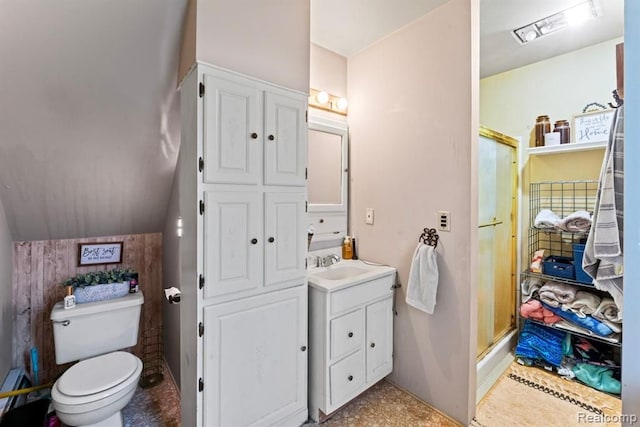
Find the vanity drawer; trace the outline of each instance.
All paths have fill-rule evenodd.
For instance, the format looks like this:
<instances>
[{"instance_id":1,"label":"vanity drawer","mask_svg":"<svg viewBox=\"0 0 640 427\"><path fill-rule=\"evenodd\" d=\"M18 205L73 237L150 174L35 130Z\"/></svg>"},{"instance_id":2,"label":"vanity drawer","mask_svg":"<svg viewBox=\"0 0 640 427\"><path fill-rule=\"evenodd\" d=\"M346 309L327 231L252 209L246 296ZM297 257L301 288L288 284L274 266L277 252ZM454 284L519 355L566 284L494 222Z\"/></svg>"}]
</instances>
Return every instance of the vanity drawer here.
<instances>
[{"instance_id":1,"label":"vanity drawer","mask_svg":"<svg viewBox=\"0 0 640 427\"><path fill-rule=\"evenodd\" d=\"M387 296L392 294L392 288L395 275L391 274L368 282L330 293L330 307L331 315L340 313L351 308L373 300Z\"/></svg>"},{"instance_id":2,"label":"vanity drawer","mask_svg":"<svg viewBox=\"0 0 640 427\"><path fill-rule=\"evenodd\" d=\"M356 311L336 318L330 321L330 356L331 360L336 360L353 351L362 347L364 340L364 312L362 308Z\"/></svg>"},{"instance_id":3,"label":"vanity drawer","mask_svg":"<svg viewBox=\"0 0 640 427\"><path fill-rule=\"evenodd\" d=\"M330 400L332 406L338 406L346 403L346 399L350 397L357 392L363 387L365 381L364 360L364 354L361 350L340 361L329 367L330 387Z\"/></svg>"}]
</instances>

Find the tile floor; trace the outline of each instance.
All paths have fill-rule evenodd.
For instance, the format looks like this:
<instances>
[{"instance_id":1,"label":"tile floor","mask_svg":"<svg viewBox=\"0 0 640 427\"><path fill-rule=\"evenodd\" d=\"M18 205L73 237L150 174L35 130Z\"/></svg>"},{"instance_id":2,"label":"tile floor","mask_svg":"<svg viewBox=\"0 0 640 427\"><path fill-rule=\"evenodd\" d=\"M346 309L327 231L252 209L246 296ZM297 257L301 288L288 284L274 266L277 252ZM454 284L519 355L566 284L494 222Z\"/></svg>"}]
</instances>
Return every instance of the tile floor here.
<instances>
[{"instance_id":1,"label":"tile floor","mask_svg":"<svg viewBox=\"0 0 640 427\"><path fill-rule=\"evenodd\" d=\"M134 396L127 406L122 409L125 427L180 427L180 400L178 390L171 377L165 374L163 381L153 387L145 389L138 387Z\"/></svg>"},{"instance_id":2,"label":"tile floor","mask_svg":"<svg viewBox=\"0 0 640 427\"><path fill-rule=\"evenodd\" d=\"M415 427L426 426L453 427L458 425L432 408L386 381L382 380L338 411L321 426L328 427L359 427L394 426L403 427L408 426ZM138 388L132 400L123 410L125 427L180 427L180 404L178 391L171 378L165 376L164 380L154 387L146 389ZM303 426L317 426L318 424L310 422Z\"/></svg>"},{"instance_id":3,"label":"tile floor","mask_svg":"<svg viewBox=\"0 0 640 427\"><path fill-rule=\"evenodd\" d=\"M562 392L581 401L602 409L608 414L621 413L620 400L576 383L564 380L554 374L550 374L536 368L524 368L514 363L479 405L476 418L471 425L475 427L497 427L519 425L532 425L529 420L514 418L514 414L521 414L527 412L524 408L531 407L535 401L542 408L559 407L566 419L549 425L566 426L566 420L575 420L578 412L583 411L578 406L569 404L557 398L525 386L505 377L512 372L532 381ZM460 425L391 383L382 380L339 410L321 426L328 427L418 427L425 426L452 427ZM180 427L180 402L177 388L169 376L165 376L164 380L154 387L146 389L138 388L131 402L123 410L126 427ZM506 392L500 393L502 383L509 387ZM303 426L308 427L319 425L310 421Z\"/></svg>"}]
</instances>

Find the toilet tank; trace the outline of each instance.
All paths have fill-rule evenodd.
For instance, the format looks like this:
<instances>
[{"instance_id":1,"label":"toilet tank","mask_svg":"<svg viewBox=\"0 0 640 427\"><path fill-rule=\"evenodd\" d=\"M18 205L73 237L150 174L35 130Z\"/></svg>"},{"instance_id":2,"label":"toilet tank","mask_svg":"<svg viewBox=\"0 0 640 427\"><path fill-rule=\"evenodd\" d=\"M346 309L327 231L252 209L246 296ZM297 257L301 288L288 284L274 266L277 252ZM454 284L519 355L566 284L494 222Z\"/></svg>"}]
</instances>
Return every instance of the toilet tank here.
<instances>
[{"instance_id":1,"label":"toilet tank","mask_svg":"<svg viewBox=\"0 0 640 427\"><path fill-rule=\"evenodd\" d=\"M56 363L60 364L85 359L91 357L134 346L137 342L141 309L144 299L142 292L136 292L123 297L111 300L80 304L70 309L64 309L62 302L56 303L52 310L50 317L53 324Z\"/></svg>"}]
</instances>

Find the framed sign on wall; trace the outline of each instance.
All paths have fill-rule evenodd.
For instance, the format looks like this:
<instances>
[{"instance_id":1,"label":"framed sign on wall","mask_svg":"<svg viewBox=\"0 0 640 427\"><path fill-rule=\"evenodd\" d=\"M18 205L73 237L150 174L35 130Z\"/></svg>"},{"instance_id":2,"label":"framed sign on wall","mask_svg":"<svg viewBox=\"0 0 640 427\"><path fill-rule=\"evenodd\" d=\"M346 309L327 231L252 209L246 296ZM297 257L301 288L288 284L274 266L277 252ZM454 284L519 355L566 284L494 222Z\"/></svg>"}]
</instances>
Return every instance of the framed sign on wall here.
<instances>
[{"instance_id":1,"label":"framed sign on wall","mask_svg":"<svg viewBox=\"0 0 640 427\"><path fill-rule=\"evenodd\" d=\"M575 115L573 119L574 139L574 143L597 142L605 142L609 140L609 134L613 118L615 114L615 110L611 109L607 109Z\"/></svg>"},{"instance_id":2,"label":"framed sign on wall","mask_svg":"<svg viewBox=\"0 0 640 427\"><path fill-rule=\"evenodd\" d=\"M109 264L115 264L122 263L123 242L111 242L109 243L78 243L78 266Z\"/></svg>"}]
</instances>

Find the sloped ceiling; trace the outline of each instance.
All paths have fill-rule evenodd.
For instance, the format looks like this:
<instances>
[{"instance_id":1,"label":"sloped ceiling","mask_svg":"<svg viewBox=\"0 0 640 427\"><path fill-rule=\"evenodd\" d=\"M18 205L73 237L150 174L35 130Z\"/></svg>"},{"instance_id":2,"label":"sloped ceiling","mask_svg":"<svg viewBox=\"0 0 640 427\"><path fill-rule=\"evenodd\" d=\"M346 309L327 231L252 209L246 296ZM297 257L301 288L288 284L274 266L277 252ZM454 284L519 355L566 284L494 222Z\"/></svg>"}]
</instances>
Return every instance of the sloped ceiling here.
<instances>
[{"instance_id":1,"label":"sloped ceiling","mask_svg":"<svg viewBox=\"0 0 640 427\"><path fill-rule=\"evenodd\" d=\"M14 240L38 240L150 232L162 230L179 144L179 98L175 92L179 45L187 0L63 0L1 0L0 5L0 194Z\"/></svg>"}]
</instances>

